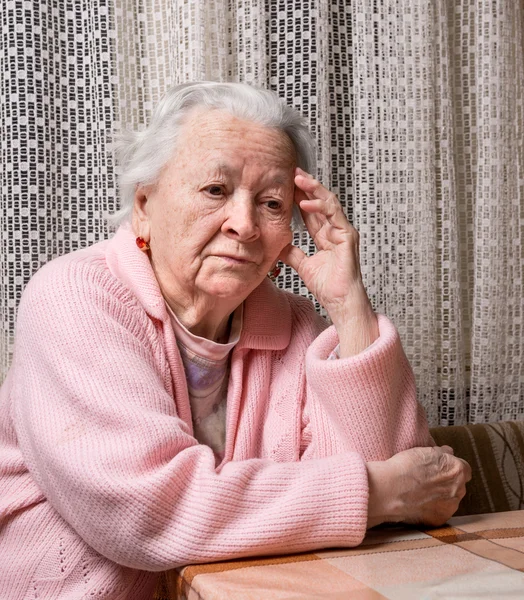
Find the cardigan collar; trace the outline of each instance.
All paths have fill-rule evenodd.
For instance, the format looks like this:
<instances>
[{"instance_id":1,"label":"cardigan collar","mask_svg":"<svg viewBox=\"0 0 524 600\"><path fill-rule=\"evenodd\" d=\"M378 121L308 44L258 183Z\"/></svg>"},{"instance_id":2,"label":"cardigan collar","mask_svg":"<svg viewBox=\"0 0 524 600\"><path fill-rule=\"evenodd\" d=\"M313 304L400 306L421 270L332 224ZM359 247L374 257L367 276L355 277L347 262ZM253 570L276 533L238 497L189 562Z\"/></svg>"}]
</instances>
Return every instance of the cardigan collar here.
<instances>
[{"instance_id":1,"label":"cardigan collar","mask_svg":"<svg viewBox=\"0 0 524 600\"><path fill-rule=\"evenodd\" d=\"M285 292L278 289L266 278L244 301L243 329L236 349L247 348L262 350L281 350L289 345L291 334L291 308ZM170 321L165 301L162 295L147 254L138 249L135 242L135 237L129 225L122 225L108 243L106 251L106 258L108 266L113 275L123 283L136 297L150 317L165 322Z\"/></svg>"}]
</instances>

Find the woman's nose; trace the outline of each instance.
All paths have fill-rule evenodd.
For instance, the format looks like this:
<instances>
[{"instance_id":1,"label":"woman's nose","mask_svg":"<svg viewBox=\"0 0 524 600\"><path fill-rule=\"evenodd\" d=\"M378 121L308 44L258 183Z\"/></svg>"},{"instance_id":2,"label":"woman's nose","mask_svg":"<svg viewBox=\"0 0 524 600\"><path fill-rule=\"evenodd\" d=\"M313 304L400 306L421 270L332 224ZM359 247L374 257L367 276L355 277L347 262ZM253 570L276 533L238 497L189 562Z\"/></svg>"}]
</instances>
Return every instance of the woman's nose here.
<instances>
[{"instance_id":1,"label":"woman's nose","mask_svg":"<svg viewBox=\"0 0 524 600\"><path fill-rule=\"evenodd\" d=\"M239 199L232 199L228 204L227 211L227 216L222 226L222 232L231 237L243 242L248 242L256 240L260 234L260 230L258 222L258 217L255 204L252 198L246 196Z\"/></svg>"}]
</instances>

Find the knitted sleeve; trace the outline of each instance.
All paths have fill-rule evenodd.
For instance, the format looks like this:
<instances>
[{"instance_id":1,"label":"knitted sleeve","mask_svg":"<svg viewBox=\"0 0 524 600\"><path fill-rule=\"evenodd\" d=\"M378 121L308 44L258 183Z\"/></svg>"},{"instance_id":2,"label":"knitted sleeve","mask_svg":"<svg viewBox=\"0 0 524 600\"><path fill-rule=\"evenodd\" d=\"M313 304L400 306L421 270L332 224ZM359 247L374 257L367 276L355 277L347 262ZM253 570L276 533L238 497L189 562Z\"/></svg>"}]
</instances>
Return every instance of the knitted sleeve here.
<instances>
[{"instance_id":1,"label":"knitted sleeve","mask_svg":"<svg viewBox=\"0 0 524 600\"><path fill-rule=\"evenodd\" d=\"M414 376L402 348L397 330L388 318L378 314L380 336L371 346L356 356L334 360L328 360L339 339L333 326L322 332L309 347L306 357L307 394L304 409L302 452L303 458L332 455L338 452L356 451L366 460L384 460L401 451L413 447L434 445L429 432L423 408L417 401Z\"/></svg>"},{"instance_id":2,"label":"knitted sleeve","mask_svg":"<svg viewBox=\"0 0 524 600\"><path fill-rule=\"evenodd\" d=\"M228 463L217 473L211 449L197 443L175 411L169 371L157 329L163 325L148 318L134 299L102 269L93 269L88 262L64 265L59 259L44 267L29 284L19 310L13 393L13 419L19 444L29 471L51 505L93 549L113 561L134 568L155 571L191 563L259 554L304 551L322 547L358 545L364 536L367 514L367 475L362 459L340 455L285 464L259 459Z\"/></svg>"}]
</instances>

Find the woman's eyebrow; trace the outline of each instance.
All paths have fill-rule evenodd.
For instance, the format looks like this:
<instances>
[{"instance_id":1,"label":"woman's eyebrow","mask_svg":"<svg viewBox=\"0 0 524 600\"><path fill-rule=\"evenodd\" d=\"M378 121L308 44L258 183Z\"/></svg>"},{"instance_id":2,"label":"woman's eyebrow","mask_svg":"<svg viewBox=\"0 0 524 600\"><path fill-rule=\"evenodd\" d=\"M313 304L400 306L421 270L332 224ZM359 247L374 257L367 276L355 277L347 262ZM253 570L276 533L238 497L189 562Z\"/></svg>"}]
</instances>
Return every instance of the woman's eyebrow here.
<instances>
[{"instance_id":1,"label":"woman's eyebrow","mask_svg":"<svg viewBox=\"0 0 524 600\"><path fill-rule=\"evenodd\" d=\"M231 168L227 164L223 163L219 163L215 164L209 163L204 162L201 166L205 168L206 176L216 177L214 176L227 177L231 177L233 172Z\"/></svg>"},{"instance_id":2,"label":"woman's eyebrow","mask_svg":"<svg viewBox=\"0 0 524 600\"><path fill-rule=\"evenodd\" d=\"M216 171L222 174L229 175L230 175L232 171L230 167L227 164L223 163L219 163L215 168Z\"/></svg>"},{"instance_id":3,"label":"woman's eyebrow","mask_svg":"<svg viewBox=\"0 0 524 600\"><path fill-rule=\"evenodd\" d=\"M218 175L226 177L231 177L234 171L227 163L219 163L209 168L209 171L214 175ZM283 186L289 184L289 177L283 174L277 174L271 178L269 182L268 181L268 186L276 186L274 185Z\"/></svg>"}]
</instances>

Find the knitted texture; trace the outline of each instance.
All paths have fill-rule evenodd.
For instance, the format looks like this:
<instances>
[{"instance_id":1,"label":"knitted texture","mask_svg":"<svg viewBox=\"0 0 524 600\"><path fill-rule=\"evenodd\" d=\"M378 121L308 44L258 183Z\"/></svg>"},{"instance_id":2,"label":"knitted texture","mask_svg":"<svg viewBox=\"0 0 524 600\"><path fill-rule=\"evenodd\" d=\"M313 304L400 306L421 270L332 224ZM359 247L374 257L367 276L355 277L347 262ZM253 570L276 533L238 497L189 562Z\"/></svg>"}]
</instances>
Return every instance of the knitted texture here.
<instances>
[{"instance_id":1,"label":"knitted texture","mask_svg":"<svg viewBox=\"0 0 524 600\"><path fill-rule=\"evenodd\" d=\"M53 261L41 269L27 287L20 306L14 362L0 393L0 596L12 599L31 597L80 598L90 594L105 598L149 598L158 572L184 564L263 554L304 551L331 546L359 545L366 529L368 492L365 459L382 459L410 446L431 444L425 419L416 402L412 375L394 328L385 317L379 317L380 337L375 345L357 357L332 361L325 360L338 341L334 328L328 329L308 300L278 290L267 280L245 301L243 333L232 355L228 391L225 459L216 469L212 450L194 440L185 376L172 326L148 258L137 249L130 231L122 227L112 239Z\"/></svg>"}]
</instances>

